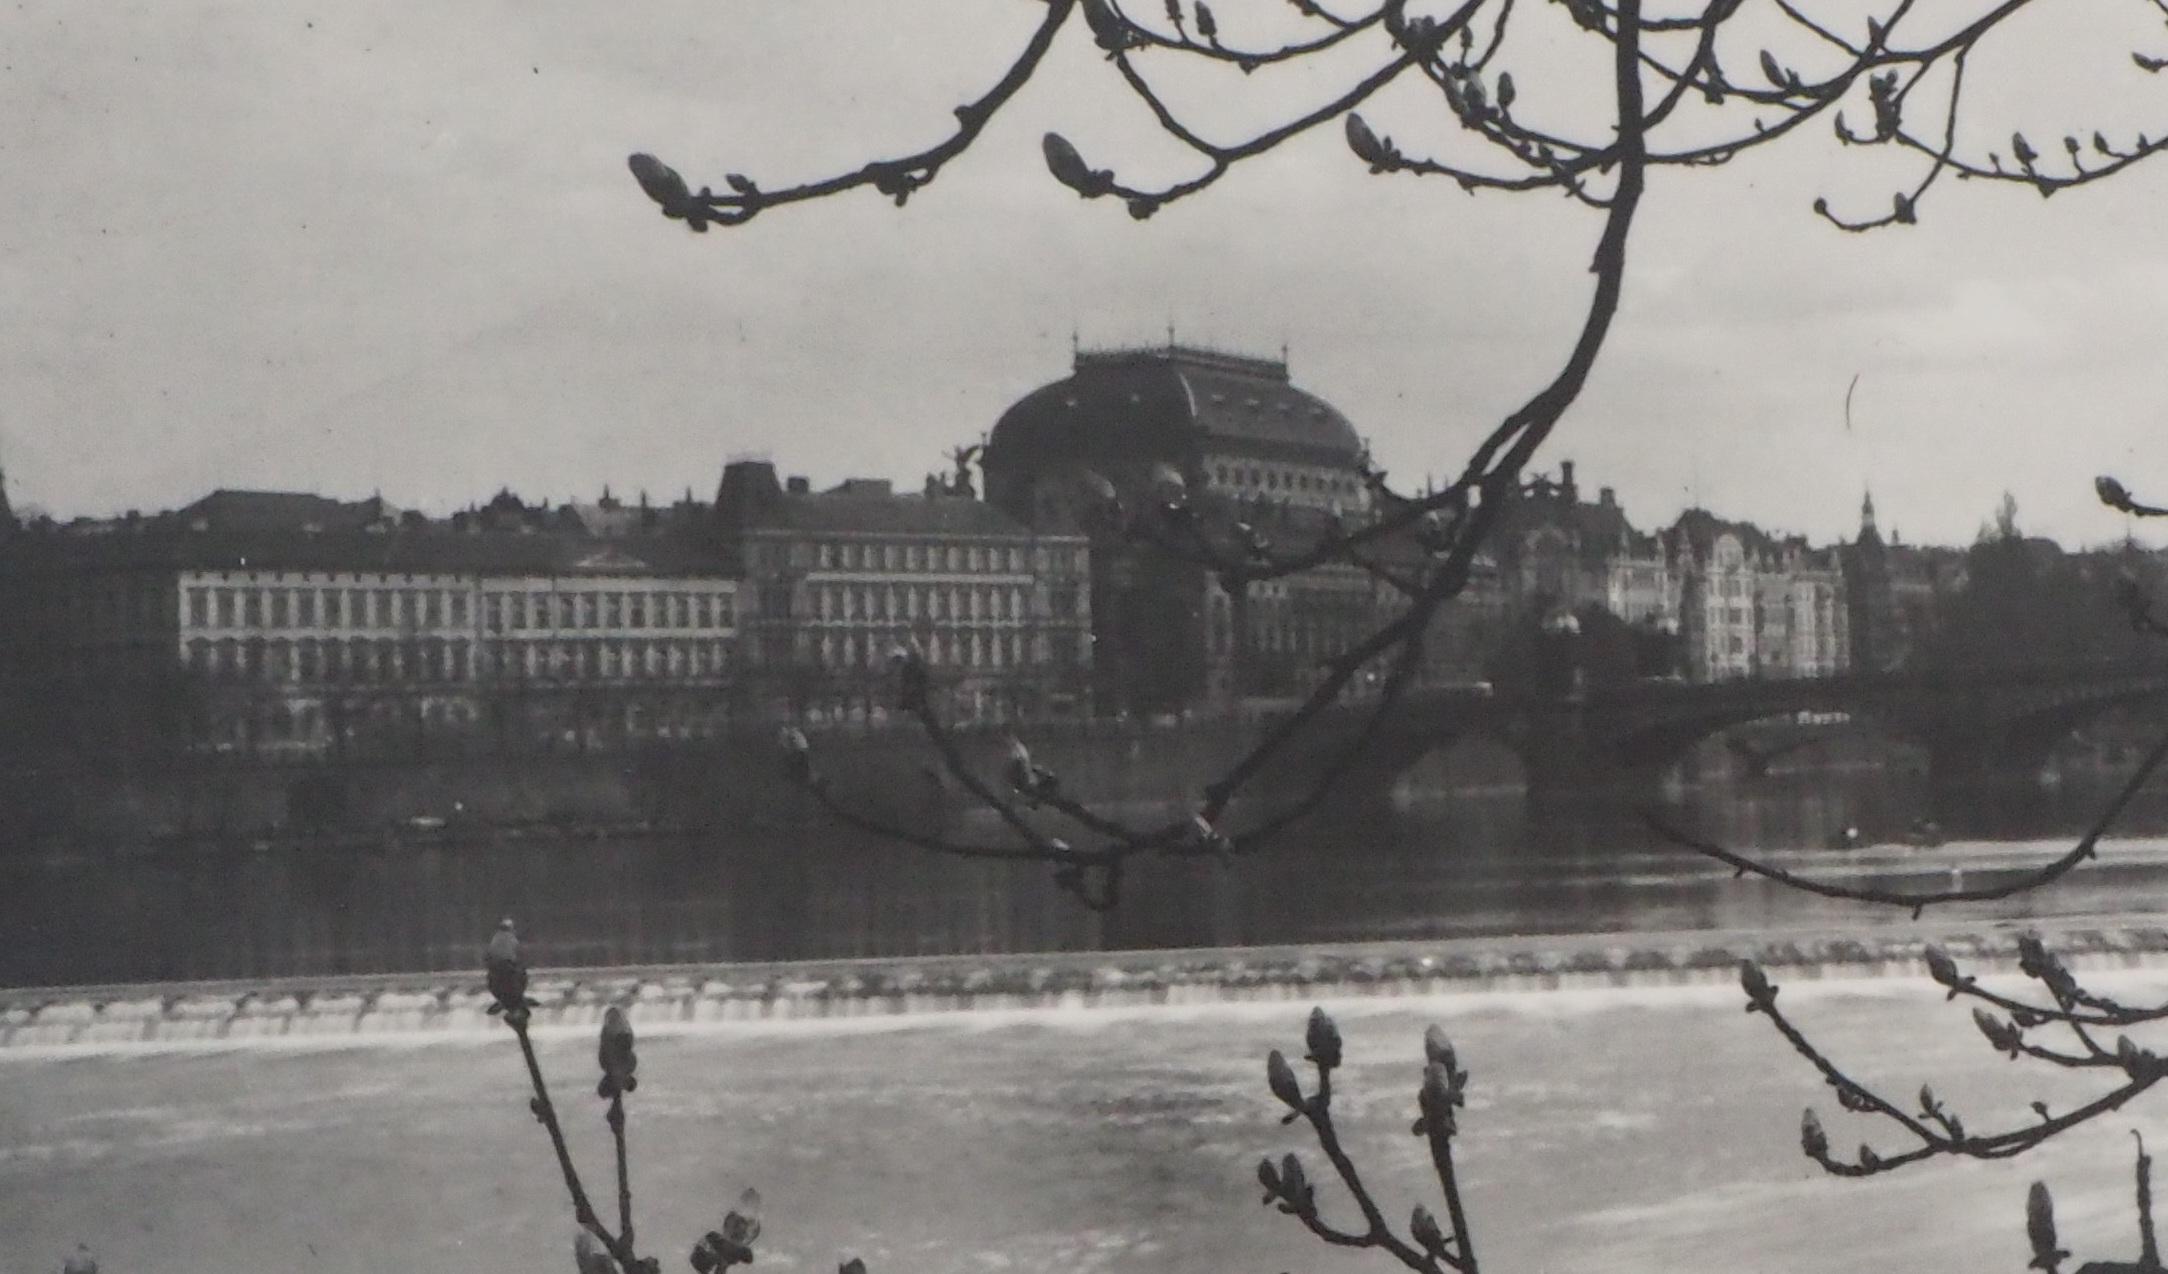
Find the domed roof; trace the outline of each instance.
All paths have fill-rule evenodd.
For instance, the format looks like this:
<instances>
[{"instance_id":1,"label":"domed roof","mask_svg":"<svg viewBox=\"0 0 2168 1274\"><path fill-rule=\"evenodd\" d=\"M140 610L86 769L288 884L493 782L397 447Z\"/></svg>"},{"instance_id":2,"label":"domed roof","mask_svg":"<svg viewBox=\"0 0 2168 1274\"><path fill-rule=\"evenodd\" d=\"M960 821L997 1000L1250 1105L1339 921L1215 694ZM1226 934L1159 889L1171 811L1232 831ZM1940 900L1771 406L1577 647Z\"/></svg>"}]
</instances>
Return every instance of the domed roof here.
<instances>
[{"instance_id":1,"label":"domed roof","mask_svg":"<svg viewBox=\"0 0 2168 1274\"><path fill-rule=\"evenodd\" d=\"M1176 443L1182 451L1228 451L1351 466L1363 447L1354 429L1335 408L1290 383L1286 363L1173 345L1165 347L1078 353L1071 376L1030 393L1005 412L988 441L988 460L1013 447L1026 452L1080 454L1115 448L1131 454L1167 454Z\"/></svg>"}]
</instances>

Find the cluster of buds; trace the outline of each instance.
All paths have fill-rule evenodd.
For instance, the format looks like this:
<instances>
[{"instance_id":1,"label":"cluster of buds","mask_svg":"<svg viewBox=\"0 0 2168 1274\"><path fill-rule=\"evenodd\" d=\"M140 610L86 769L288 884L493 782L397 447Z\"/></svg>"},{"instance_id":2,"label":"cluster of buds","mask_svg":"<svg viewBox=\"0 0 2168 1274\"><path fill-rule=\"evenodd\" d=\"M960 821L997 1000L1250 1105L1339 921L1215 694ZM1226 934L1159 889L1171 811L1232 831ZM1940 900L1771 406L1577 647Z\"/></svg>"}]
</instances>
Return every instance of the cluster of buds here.
<instances>
[{"instance_id":1,"label":"cluster of buds","mask_svg":"<svg viewBox=\"0 0 2168 1274\"><path fill-rule=\"evenodd\" d=\"M1874 112L1875 129L1871 139L1876 143L1885 143L1896 137L1902 122L1902 109L1898 86L1898 76L1894 70L1870 76L1868 84L1870 101Z\"/></svg>"},{"instance_id":2,"label":"cluster of buds","mask_svg":"<svg viewBox=\"0 0 2168 1274\"><path fill-rule=\"evenodd\" d=\"M1425 1065L1419 1097L1420 1118L1411 1130L1417 1137L1450 1138L1458 1131L1455 1110L1465 1105L1469 1073L1458 1066L1456 1053L1443 1028L1434 1024L1425 1031Z\"/></svg>"},{"instance_id":3,"label":"cluster of buds","mask_svg":"<svg viewBox=\"0 0 2168 1274\"><path fill-rule=\"evenodd\" d=\"M761 1200L757 1191L749 1188L740 1197L736 1207L729 1211L719 1228L704 1235L691 1251L690 1262L697 1274L713 1274L740 1264L751 1264L754 1259L753 1244L761 1232L759 1216ZM855 1264L863 1272L863 1264L855 1261L846 1264Z\"/></svg>"},{"instance_id":4,"label":"cluster of buds","mask_svg":"<svg viewBox=\"0 0 2168 1274\"><path fill-rule=\"evenodd\" d=\"M1942 1126L1952 1141L1965 1141L1964 1127L1959 1117L1939 1100L1932 1090L1931 1085L1923 1084L1919 1094L1919 1104L1922 1117Z\"/></svg>"},{"instance_id":5,"label":"cluster of buds","mask_svg":"<svg viewBox=\"0 0 2168 1274\"><path fill-rule=\"evenodd\" d=\"M2019 939L2019 968L2025 976L2040 982L2059 1000L2073 1003L2083 995L2075 978L2056 956L2048 950L2036 934L2024 934Z\"/></svg>"},{"instance_id":6,"label":"cluster of buds","mask_svg":"<svg viewBox=\"0 0 2168 1274\"><path fill-rule=\"evenodd\" d=\"M502 920L486 946L484 959L487 986L494 1000L487 1010L491 1016L502 1014L515 1025L524 1022L529 1011L536 1003L527 996L529 979L514 921L508 917Z\"/></svg>"},{"instance_id":7,"label":"cluster of buds","mask_svg":"<svg viewBox=\"0 0 2168 1274\"><path fill-rule=\"evenodd\" d=\"M1316 1213L1315 1192L1298 1157L1290 1151L1276 1164L1269 1158L1261 1159L1257 1171L1258 1180L1265 1192L1262 1202L1267 1206L1277 1205L1282 1214L1308 1218Z\"/></svg>"},{"instance_id":8,"label":"cluster of buds","mask_svg":"<svg viewBox=\"0 0 2168 1274\"><path fill-rule=\"evenodd\" d=\"M1940 945L1928 944L1923 951L1923 959L1931 978L1938 984L1948 989L1948 998L1953 1000L1976 983L1974 979L1962 973L1953 958Z\"/></svg>"},{"instance_id":9,"label":"cluster of buds","mask_svg":"<svg viewBox=\"0 0 2168 1274\"><path fill-rule=\"evenodd\" d=\"M2023 1033L2017 1025L1991 1012L1983 1007L1975 1007L1972 1017L1977 1028L1995 1050L2014 1060L2022 1054L2024 1045Z\"/></svg>"}]
</instances>

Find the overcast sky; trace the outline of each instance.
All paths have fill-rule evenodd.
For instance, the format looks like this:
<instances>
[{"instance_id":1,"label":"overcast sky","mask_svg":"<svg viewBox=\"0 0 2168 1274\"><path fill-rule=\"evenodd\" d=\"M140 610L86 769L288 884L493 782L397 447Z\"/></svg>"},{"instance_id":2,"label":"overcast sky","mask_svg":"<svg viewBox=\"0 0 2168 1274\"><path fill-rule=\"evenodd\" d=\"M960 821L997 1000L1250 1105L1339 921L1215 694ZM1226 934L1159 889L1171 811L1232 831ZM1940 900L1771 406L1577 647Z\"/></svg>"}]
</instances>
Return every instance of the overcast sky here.
<instances>
[{"instance_id":1,"label":"overcast sky","mask_svg":"<svg viewBox=\"0 0 2168 1274\"><path fill-rule=\"evenodd\" d=\"M1467 445L1549 375L1578 325L1597 217L1553 196L1471 198L1438 181L1367 175L1331 128L1140 224L1111 202L1084 203L1046 176L1037 138L1054 127L1124 174L1180 171L1076 23L1036 83L970 153L899 211L872 192L764 214L747 227L697 237L659 218L625 172L626 153L650 149L700 184L739 170L776 186L926 143L1000 70L1042 10L1026 0L912 0L907 4L703 0L623 6L508 0L372 0L367 4L64 1L21 5L0 22L0 306L0 453L13 499L65 515L175 506L218 486L312 489L446 511L510 486L529 497L710 493L726 457L759 452L822 483L859 474L914 481L1026 391L1067 373L1073 331L1087 346L1178 339L1290 358L1296 382L1342 408L1396 475L1454 471ZM2075 541L2106 541L2126 528L2090 496L2095 472L2168 493L2166 164L2048 201L2021 190L1950 184L1925 206L1922 226L1860 238L1836 233L1808 211L1818 192L1860 209L1886 207L1893 180L1817 127L1730 168L1659 173L1642 212L1619 330L1541 464L1576 458L1585 486L1614 485L1638 523L1660 524L1689 501L1823 539L1850 533L1864 486L1906 539L1966 542L2009 488L2028 528ZM2128 48L2062 51L2052 24L2034 23L2023 47L2111 97L2111 129L2168 134L2168 84L2131 66ZM1208 110L1313 87L1282 80L1196 87ZM2046 151L2090 119L2031 121ZM1220 0L1221 26L1235 29L1244 0Z\"/></svg>"}]
</instances>

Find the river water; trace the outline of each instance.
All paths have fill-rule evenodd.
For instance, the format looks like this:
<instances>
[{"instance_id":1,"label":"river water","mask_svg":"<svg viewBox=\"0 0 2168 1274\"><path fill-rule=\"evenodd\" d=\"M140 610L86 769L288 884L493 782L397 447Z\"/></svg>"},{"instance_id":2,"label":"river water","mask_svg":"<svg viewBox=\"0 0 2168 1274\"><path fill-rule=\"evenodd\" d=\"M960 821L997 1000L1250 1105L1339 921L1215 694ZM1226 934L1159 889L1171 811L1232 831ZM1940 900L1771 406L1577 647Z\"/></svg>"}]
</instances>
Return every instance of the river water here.
<instances>
[{"instance_id":1,"label":"river water","mask_svg":"<svg viewBox=\"0 0 2168 1274\"><path fill-rule=\"evenodd\" d=\"M1731 873L1666 845L1621 807L1587 806L1532 813L1516 791L1419 801L1388 816L1305 824L1281 849L1232 868L1144 863L1115 913L1095 916L1054 890L1045 867L957 862L850 836L829 825L791 822L606 839L564 835L361 851L247 850L117 860L0 857L0 986L472 969L478 944L503 914L516 915L536 963L569 966L1236 946L1499 934L1735 928L1857 919L1860 913ZM1856 769L1674 790L1671 816L1687 828L1803 869L1915 887L1947 883L1954 868L1975 884L2056 854L2106 799L2102 783L1986 791L1957 805L1946 847L1838 852L1825 848L1845 826L1891 837L1931 807L1915 776ZM2140 800L2117 829L2124 844L2107 862L2054 892L1981 910L1981 916L2113 912L2164 877L2168 792Z\"/></svg>"},{"instance_id":2,"label":"river water","mask_svg":"<svg viewBox=\"0 0 2168 1274\"><path fill-rule=\"evenodd\" d=\"M644 1039L631 1135L641 1231L670 1267L748 1183L768 1200L759 1269L821 1271L856 1253L879 1274L977 1274L1021 1268L1231 1274L1298 1269L1349 1273L1397 1268L1378 1256L1327 1250L1260 1203L1252 1176L1258 1156L1306 1150L1314 1178L1324 1167L1265 1090L1261 1058L1273 1046L1299 1053L1306 1004L1300 1003L923 1015L827 1022L717 1024ZM1446 1024L1474 1078L1460 1159L1486 1271L1970 1271L2024 1268L2024 1191L2038 1177L2054 1183L2066 1243L2091 1257L2134 1255L2129 1127L2168 1142L2158 1107L2141 1104L2012 1164L1925 1164L1867 1183L1825 1177L1798 1153L1799 1109L1819 1105L1837 1143L1902 1144L1864 1118L1838 1113L1814 1075L1761 1021L1743 1016L1735 984L1597 990L1493 991L1336 1002L1349 1060L1336 1085L1343 1136L1391 1216L1437 1198L1409 1129L1424 1026ZM111 1270L193 1274L269 1271L459 1270L490 1274L570 1269L568 1212L512 1039L498 1027L421 1038L299 1047L256 1041L195 1050L0 1049L0 1269L49 1269L80 1240ZM1977 1130L2028 1122L2033 1098L2067 1110L2099 1081L2046 1068L2012 1068L1922 979L1790 980L1782 1002L1853 1073L1903 1094L1927 1080ZM608 1145L592 1090L592 1035L558 1032L541 1047L592 1189L610 1199ZM2103 974L2100 984L2130 996L2168 995L2168 967ZM1346 1195L1330 1185L1320 1195L1328 1215L1348 1220Z\"/></svg>"},{"instance_id":3,"label":"river water","mask_svg":"<svg viewBox=\"0 0 2168 1274\"><path fill-rule=\"evenodd\" d=\"M509 844L348 855L244 854L181 862L15 864L1 898L6 983L25 984L375 970L457 969L446 994L470 995L476 940L503 910L519 915L541 964L1338 943L1361 939L1692 930L1733 949L1809 927L1904 939L1908 916L1819 903L1667 850L1615 812L1535 818L1507 794L1411 807L1393 818L1310 828L1308 843L1238 868L1160 873L1110 918L1090 917L1054 893L1037 870L986 870L801 832ZM1283 1002L1213 1002L1207 986L1181 1005L904 1014L809 1021L676 1021L645 1034L632 1137L643 1226L670 1268L746 1183L770 1200L760 1269L823 1270L856 1253L878 1273L987 1274L1019 1267L1217 1273L1388 1269L1378 1258L1324 1249L1257 1202L1256 1158L1304 1147L1263 1087L1265 1050L1298 1052L1309 989ZM1341 1123L1392 1215L1426 1197L1419 1144L1408 1135L1423 1027L1447 1024L1476 1077L1462 1156L1486 1271L1967 1270L2024 1266L2023 1197L2032 1179L2054 1182L2067 1243L2090 1257L2134 1253L2127 1128L2168 1135L2145 1102L2012 1164L1926 1164L1868 1184L1826 1178L1797 1152L1798 1109L1819 1104L1838 1144L1898 1142L1832 1107L1814 1074L1741 1004L1724 970L1699 983L1676 968L1594 989L1538 990L1493 977L1335 1003L1347 1036ZM568 1212L508 1034L474 1018L417 1036L340 1034L0 1047L0 1269L53 1267L80 1240L112 1270L527 1271L570 1268ZM1924 808L1924 795L1885 775L1854 773L1680 792L1679 821L1788 864L1850 879L1919 884L1990 880L2053 856L2103 797L2081 786L1984 794L1938 849L1822 849L1841 826L1897 830ZM2066 1110L2091 1090L2086 1076L2004 1062L1931 984L1872 963L1789 970L1784 1003L1854 1073L1907 1094L1929 1079L1975 1129L2027 1121L2034 1098ZM2160 923L2168 806L2145 799L2098 861L2047 891L1946 919L1977 931ZM569 1026L542 1040L591 1183L607 1197L607 1140L591 1097L592 1034ZM2124 995L2168 997L2168 965L2156 958L2100 975Z\"/></svg>"}]
</instances>

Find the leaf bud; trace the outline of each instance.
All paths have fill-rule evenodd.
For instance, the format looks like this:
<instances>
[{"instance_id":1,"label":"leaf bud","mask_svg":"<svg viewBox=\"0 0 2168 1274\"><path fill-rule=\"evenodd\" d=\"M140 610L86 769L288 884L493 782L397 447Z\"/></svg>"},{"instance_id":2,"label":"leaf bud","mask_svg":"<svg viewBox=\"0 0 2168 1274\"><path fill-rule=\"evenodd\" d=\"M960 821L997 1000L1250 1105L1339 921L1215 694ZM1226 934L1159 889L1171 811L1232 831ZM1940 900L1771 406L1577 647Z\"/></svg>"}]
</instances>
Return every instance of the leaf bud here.
<instances>
[{"instance_id":1,"label":"leaf bud","mask_svg":"<svg viewBox=\"0 0 2168 1274\"><path fill-rule=\"evenodd\" d=\"M1267 1071L1268 1086L1273 1094L1293 1111L1300 1113L1304 1106L1305 1099L1293 1070L1282 1053L1275 1049L1268 1054Z\"/></svg>"},{"instance_id":2,"label":"leaf bud","mask_svg":"<svg viewBox=\"0 0 2168 1274\"><path fill-rule=\"evenodd\" d=\"M2058 1247L2052 1199L2046 1183L2036 1181L2030 1187L2027 1203L2027 1231L2033 1254L2029 1268L2053 1272L2069 1254Z\"/></svg>"},{"instance_id":3,"label":"leaf bud","mask_svg":"<svg viewBox=\"0 0 2168 1274\"><path fill-rule=\"evenodd\" d=\"M1452 1044L1440 1025L1433 1024L1426 1029L1424 1040L1426 1062L1444 1067L1449 1071L1457 1071L1457 1058Z\"/></svg>"},{"instance_id":4,"label":"leaf bud","mask_svg":"<svg viewBox=\"0 0 2168 1274\"><path fill-rule=\"evenodd\" d=\"M1434 1255L1444 1250L1445 1242L1444 1236L1435 1217L1425 1206L1418 1204L1413 1209L1410 1222L1410 1231L1416 1242L1423 1250Z\"/></svg>"},{"instance_id":5,"label":"leaf bud","mask_svg":"<svg viewBox=\"0 0 2168 1274\"><path fill-rule=\"evenodd\" d=\"M1748 960L1741 962L1740 971L1741 984L1748 1000L1747 1012L1768 1009L1773 1003L1777 990L1756 961Z\"/></svg>"},{"instance_id":6,"label":"leaf bud","mask_svg":"<svg viewBox=\"0 0 2168 1274\"><path fill-rule=\"evenodd\" d=\"M1050 171L1057 180L1085 198L1096 198L1109 192L1112 185L1111 173L1091 169L1071 143L1057 133L1049 132L1042 139L1043 154Z\"/></svg>"},{"instance_id":7,"label":"leaf bud","mask_svg":"<svg viewBox=\"0 0 2168 1274\"><path fill-rule=\"evenodd\" d=\"M1954 989L1962 984L1962 976L1955 962L1946 951L1938 945L1928 944L1923 953L1923 958L1930 975L1937 983Z\"/></svg>"},{"instance_id":8,"label":"leaf bud","mask_svg":"<svg viewBox=\"0 0 2168 1274\"><path fill-rule=\"evenodd\" d=\"M1829 1144L1826 1133L1818 1117L1811 1107L1803 1111L1801 1123L1801 1147L1807 1157L1819 1161L1827 1157Z\"/></svg>"},{"instance_id":9,"label":"leaf bud","mask_svg":"<svg viewBox=\"0 0 2168 1274\"><path fill-rule=\"evenodd\" d=\"M599 1033L598 1060L602 1075L597 1091L599 1097L606 1099L635 1091L637 1086L635 1040L633 1027L621 1007L612 1004L605 1012Z\"/></svg>"},{"instance_id":10,"label":"leaf bud","mask_svg":"<svg viewBox=\"0 0 2168 1274\"><path fill-rule=\"evenodd\" d=\"M1336 1023L1322 1007L1314 1007L1308 1021L1306 1041L1310 1059L1323 1069L1329 1070L1338 1067L1342 1060L1342 1040Z\"/></svg>"}]
</instances>

